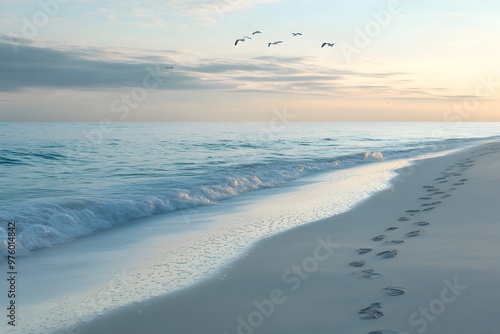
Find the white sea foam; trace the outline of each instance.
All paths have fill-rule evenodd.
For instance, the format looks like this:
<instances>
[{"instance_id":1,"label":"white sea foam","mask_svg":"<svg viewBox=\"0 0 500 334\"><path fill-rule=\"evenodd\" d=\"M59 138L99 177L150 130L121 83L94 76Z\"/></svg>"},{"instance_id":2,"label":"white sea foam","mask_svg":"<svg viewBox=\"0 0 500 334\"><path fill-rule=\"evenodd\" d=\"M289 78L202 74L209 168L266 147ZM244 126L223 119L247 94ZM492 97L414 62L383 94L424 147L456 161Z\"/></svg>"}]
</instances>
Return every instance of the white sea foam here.
<instances>
[{"instance_id":1,"label":"white sea foam","mask_svg":"<svg viewBox=\"0 0 500 334\"><path fill-rule=\"evenodd\" d=\"M159 189L158 185L153 189L145 188L134 194L125 194L113 197L99 197L88 199L79 199L61 200L51 203L40 202L22 206L16 205L6 206L0 209L0 221L16 221L19 225L17 239L19 256L26 255L33 250L52 246L70 241L76 238L89 235L97 231L134 220L196 207L216 204L220 201L254 190L275 187L307 175L336 168L353 166L372 161L381 160L383 156L381 152L366 154L356 154L339 159L274 165L260 165L245 167L231 171L224 171L211 177L212 184L193 185L189 188L179 189ZM0 246L0 255L7 255L7 249L3 242ZM5 226L0 226L0 237L5 234Z\"/></svg>"}]
</instances>

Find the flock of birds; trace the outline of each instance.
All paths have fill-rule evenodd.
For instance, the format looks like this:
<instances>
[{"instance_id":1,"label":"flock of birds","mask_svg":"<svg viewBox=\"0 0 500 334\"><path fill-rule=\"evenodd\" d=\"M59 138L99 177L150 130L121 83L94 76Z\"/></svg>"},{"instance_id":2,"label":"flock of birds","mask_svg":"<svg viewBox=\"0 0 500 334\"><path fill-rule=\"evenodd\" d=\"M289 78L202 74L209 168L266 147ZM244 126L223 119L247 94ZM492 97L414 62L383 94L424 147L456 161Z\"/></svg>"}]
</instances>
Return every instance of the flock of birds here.
<instances>
[{"instance_id":1,"label":"flock of birds","mask_svg":"<svg viewBox=\"0 0 500 334\"><path fill-rule=\"evenodd\" d=\"M237 46L239 42L245 42L246 39L252 39L252 38L248 36L244 36L243 38L239 38L235 41L234 45ZM269 48L271 45L278 45L284 42L280 40L276 41L267 43ZM333 47L335 43L325 42L323 42L321 46L321 48L325 47L326 46ZM302 36L302 33L298 32L293 32L291 33L293 37ZM262 34L262 32L258 30L254 32L253 31L252 36L255 35Z\"/></svg>"},{"instance_id":2,"label":"flock of birds","mask_svg":"<svg viewBox=\"0 0 500 334\"><path fill-rule=\"evenodd\" d=\"M252 38L248 36L244 36L243 38L237 38L234 44L236 46L241 42L245 42L246 39L252 39ZM326 42L323 42L320 48L324 48L325 46L332 47L336 44L334 43ZM268 47L271 47L271 45L278 45L284 42L281 40L277 41L271 42L268 43ZM302 32L293 32L291 33L293 37L302 36ZM262 31L257 30L252 33L252 36L262 34ZM166 65L166 69L174 69L175 64L167 66Z\"/></svg>"}]
</instances>

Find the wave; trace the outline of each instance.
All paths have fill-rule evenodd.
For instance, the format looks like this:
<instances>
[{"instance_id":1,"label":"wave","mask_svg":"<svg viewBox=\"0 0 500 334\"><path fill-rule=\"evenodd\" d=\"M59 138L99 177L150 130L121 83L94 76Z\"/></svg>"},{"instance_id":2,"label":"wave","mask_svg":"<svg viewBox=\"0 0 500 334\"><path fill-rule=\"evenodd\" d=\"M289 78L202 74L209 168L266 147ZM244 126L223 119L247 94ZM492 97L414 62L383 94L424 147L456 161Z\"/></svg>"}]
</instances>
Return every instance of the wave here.
<instances>
[{"instance_id":1,"label":"wave","mask_svg":"<svg viewBox=\"0 0 500 334\"><path fill-rule=\"evenodd\" d=\"M17 255L28 255L30 251L67 242L80 237L127 222L156 215L203 206L213 205L222 200L237 196L245 192L274 187L313 173L344 167L348 167L358 164L378 161L380 153L363 153L341 156L331 159L284 163L252 164L240 165L230 170L221 170L194 182L188 187L176 187L171 183L158 182L153 184L143 185L141 190L124 191L122 196L105 196L94 198L67 199L52 203L43 202L20 206L8 206L0 209L0 221L17 221ZM6 255L7 248L5 223L0 229L0 255Z\"/></svg>"},{"instance_id":2,"label":"wave","mask_svg":"<svg viewBox=\"0 0 500 334\"><path fill-rule=\"evenodd\" d=\"M0 164L9 165L28 165L32 163L37 159L48 160L61 160L66 159L66 156L58 153L50 152L34 152L26 150L15 150L17 151L9 150L0 150Z\"/></svg>"},{"instance_id":3,"label":"wave","mask_svg":"<svg viewBox=\"0 0 500 334\"><path fill-rule=\"evenodd\" d=\"M62 198L49 202L35 202L0 206L0 222L13 221L17 222L17 247L18 255L27 255L33 250L53 246L134 220L182 210L215 204L220 201L251 191L279 186L296 179L312 174L336 169L353 167L357 165L401 158L410 158L433 151L448 148L454 144L472 142L478 139L463 138L411 143L403 150L397 148L372 151L362 151L352 154L339 155L334 157L295 161L277 158L270 161L255 163L241 161L234 166L212 165L210 170L175 181L159 178L146 183L128 184L122 189L113 189L111 193L96 195L84 198ZM0 255L6 255L7 247L7 237L6 224L1 224L0 229ZM0 164L11 164L24 163L11 156L6 159L0 155ZM47 156L44 152L44 158L63 158L60 154ZM128 177L133 179L136 175L122 173L121 178Z\"/></svg>"}]
</instances>

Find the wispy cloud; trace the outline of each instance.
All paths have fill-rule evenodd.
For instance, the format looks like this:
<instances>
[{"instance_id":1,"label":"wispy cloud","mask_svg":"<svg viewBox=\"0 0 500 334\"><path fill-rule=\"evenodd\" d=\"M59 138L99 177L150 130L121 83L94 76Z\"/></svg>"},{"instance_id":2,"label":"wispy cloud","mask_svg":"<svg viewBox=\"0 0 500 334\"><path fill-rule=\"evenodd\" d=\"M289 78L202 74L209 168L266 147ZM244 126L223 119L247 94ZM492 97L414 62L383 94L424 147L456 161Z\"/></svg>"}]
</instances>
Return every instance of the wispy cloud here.
<instances>
[{"instance_id":1,"label":"wispy cloud","mask_svg":"<svg viewBox=\"0 0 500 334\"><path fill-rule=\"evenodd\" d=\"M445 90L438 87L426 89L413 86L406 73L381 71L374 72L337 68L328 64L323 64L314 57L260 56L245 59L205 58L189 51L165 50L156 51L125 48L107 48L76 45L58 45L44 44L27 39L17 39L18 54L14 53L10 44L5 37L0 35L0 56L2 60L0 64L0 91L9 92L32 88L57 89L77 89L90 90L140 86L148 71L156 71L158 76L164 76L163 84L157 89L170 90L216 90L265 93L274 92L348 97L353 96L382 96L429 97L445 97ZM173 70L166 69L167 64L177 64Z\"/></svg>"},{"instance_id":2,"label":"wispy cloud","mask_svg":"<svg viewBox=\"0 0 500 334\"><path fill-rule=\"evenodd\" d=\"M275 3L283 0L168 0L164 1L158 0L147 0L141 1L137 0L121 1L114 0L104 3L106 4L99 3L101 7L95 12L106 16L109 21L119 21L124 17L129 23L132 18L140 26L148 28L164 27L169 23L165 18L175 16L185 16L206 22L214 22L220 19L225 15L230 13L244 10L268 3Z\"/></svg>"},{"instance_id":3,"label":"wispy cloud","mask_svg":"<svg viewBox=\"0 0 500 334\"><path fill-rule=\"evenodd\" d=\"M163 3L183 14L188 15L207 21L214 20L232 12L240 11L255 7L263 4L280 2L282 0L207 0L170 0Z\"/></svg>"},{"instance_id":4,"label":"wispy cloud","mask_svg":"<svg viewBox=\"0 0 500 334\"><path fill-rule=\"evenodd\" d=\"M160 64L170 64L186 53L178 51L162 51L161 56L158 52L147 55L144 51L134 53L127 49L111 48L107 49L89 48L70 46L47 46L24 39L17 39L17 53L13 52L12 45L4 38L0 38L0 74L0 91L13 91L28 88L87 88L92 89L99 88L132 87L139 86L148 71L148 67L155 71L161 71L158 75L162 75ZM189 73L168 73L163 69L168 77L161 88L168 89L189 89L204 88L205 84Z\"/></svg>"}]
</instances>

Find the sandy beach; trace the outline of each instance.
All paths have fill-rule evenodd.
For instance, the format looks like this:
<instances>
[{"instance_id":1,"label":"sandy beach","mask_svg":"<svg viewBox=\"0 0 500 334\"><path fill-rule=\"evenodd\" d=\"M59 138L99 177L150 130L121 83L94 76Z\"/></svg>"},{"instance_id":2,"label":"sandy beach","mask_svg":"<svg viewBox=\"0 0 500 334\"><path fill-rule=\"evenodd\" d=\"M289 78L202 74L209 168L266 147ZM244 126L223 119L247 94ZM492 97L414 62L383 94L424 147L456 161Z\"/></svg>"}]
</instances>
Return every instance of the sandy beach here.
<instances>
[{"instance_id":1,"label":"sandy beach","mask_svg":"<svg viewBox=\"0 0 500 334\"><path fill-rule=\"evenodd\" d=\"M496 309L500 294L498 290L500 239L499 213L500 183L500 143L490 143L452 155L416 161L414 165L399 171L391 189L377 194L349 212L297 228L259 242L248 254L215 277L193 287L171 295L132 305L101 316L79 327L82 334L113 333L228 333L370 333L374 334L453 333L497 334L500 323Z\"/></svg>"}]
</instances>

